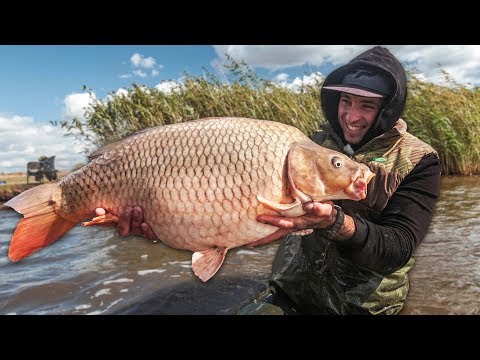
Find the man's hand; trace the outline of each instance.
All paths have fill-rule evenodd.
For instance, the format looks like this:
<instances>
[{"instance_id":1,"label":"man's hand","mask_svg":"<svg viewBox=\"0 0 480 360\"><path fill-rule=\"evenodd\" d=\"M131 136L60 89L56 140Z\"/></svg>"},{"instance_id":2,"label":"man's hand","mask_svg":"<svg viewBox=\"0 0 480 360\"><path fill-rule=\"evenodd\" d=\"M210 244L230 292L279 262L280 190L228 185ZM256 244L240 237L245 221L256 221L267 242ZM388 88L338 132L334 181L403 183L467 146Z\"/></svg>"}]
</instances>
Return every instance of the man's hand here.
<instances>
[{"instance_id":1,"label":"man's hand","mask_svg":"<svg viewBox=\"0 0 480 360\"><path fill-rule=\"evenodd\" d=\"M306 229L322 229L330 227L335 223L336 215L336 210L333 212L333 202L327 201L322 203L318 202L309 202L303 204L303 208L306 214L298 217L287 217L271 215L261 215L257 216L257 221L284 229L291 229L293 232Z\"/></svg>"},{"instance_id":2,"label":"man's hand","mask_svg":"<svg viewBox=\"0 0 480 360\"><path fill-rule=\"evenodd\" d=\"M275 234L245 245L246 248L251 248L274 241L290 233L308 229L322 229L330 227L335 223L337 214L333 207L333 202L327 201L323 203L315 202L310 202L303 204L303 208L306 214L298 217L287 217L271 215L261 215L257 216L257 221L280 228Z\"/></svg>"},{"instance_id":3,"label":"man's hand","mask_svg":"<svg viewBox=\"0 0 480 360\"><path fill-rule=\"evenodd\" d=\"M118 222L118 234L121 236L128 236L129 234L133 234L143 236L151 240L158 240L157 236L154 233L148 224L144 222L143 215L143 209L137 206L133 208L131 207L126 207L124 211L120 214Z\"/></svg>"}]
</instances>

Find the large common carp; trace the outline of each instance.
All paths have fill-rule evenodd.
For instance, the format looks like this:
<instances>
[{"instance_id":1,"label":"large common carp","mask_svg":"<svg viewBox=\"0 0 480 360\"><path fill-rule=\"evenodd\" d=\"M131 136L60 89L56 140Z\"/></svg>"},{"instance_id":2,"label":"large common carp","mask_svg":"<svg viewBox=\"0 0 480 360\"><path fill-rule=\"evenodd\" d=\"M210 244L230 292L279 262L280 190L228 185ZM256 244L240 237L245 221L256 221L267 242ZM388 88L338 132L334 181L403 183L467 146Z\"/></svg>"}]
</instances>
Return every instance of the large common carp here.
<instances>
[{"instance_id":1,"label":"large common carp","mask_svg":"<svg viewBox=\"0 0 480 360\"><path fill-rule=\"evenodd\" d=\"M93 153L88 164L58 181L37 186L22 193L5 204L23 215L12 238L8 256L13 261L18 261L56 240L82 220L94 217L96 208L104 208L108 214L94 219L88 224L115 222L118 216L126 206L141 206L144 211L144 218L161 241L172 247L193 251L192 270L202 281L206 281L218 271L229 249L264 239L278 239L290 231L255 221L258 214L279 214L294 216L303 215L302 202L317 201L340 199L360 200L365 198L367 184L373 176L366 165L357 163L342 154L317 145L295 127L271 121L242 118L207 118L177 124L155 127L143 130L102 148Z\"/></svg>"}]
</instances>

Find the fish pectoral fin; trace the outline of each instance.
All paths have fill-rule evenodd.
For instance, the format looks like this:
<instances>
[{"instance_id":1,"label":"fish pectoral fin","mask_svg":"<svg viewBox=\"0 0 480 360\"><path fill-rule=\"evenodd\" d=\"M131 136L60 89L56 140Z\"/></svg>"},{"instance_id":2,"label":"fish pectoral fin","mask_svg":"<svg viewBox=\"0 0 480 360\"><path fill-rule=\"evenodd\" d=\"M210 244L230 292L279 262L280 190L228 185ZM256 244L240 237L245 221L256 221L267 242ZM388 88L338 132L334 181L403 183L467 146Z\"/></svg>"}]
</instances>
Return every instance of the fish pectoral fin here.
<instances>
[{"instance_id":1,"label":"fish pectoral fin","mask_svg":"<svg viewBox=\"0 0 480 360\"><path fill-rule=\"evenodd\" d=\"M196 275L204 282L208 281L219 269L223 263L227 252L229 248L223 247L217 247L209 249L195 252L192 256L192 269Z\"/></svg>"},{"instance_id":2,"label":"fish pectoral fin","mask_svg":"<svg viewBox=\"0 0 480 360\"><path fill-rule=\"evenodd\" d=\"M297 198L293 203L284 204L269 200L259 195L258 194L257 198L260 203L267 208L273 210L277 212L283 216L291 217L295 217L303 215L306 213L303 209L302 204Z\"/></svg>"},{"instance_id":3,"label":"fish pectoral fin","mask_svg":"<svg viewBox=\"0 0 480 360\"><path fill-rule=\"evenodd\" d=\"M116 215L109 213L100 216L98 216L87 222L82 222L82 226L92 226L97 225L106 226L110 226L118 224L119 219Z\"/></svg>"}]
</instances>

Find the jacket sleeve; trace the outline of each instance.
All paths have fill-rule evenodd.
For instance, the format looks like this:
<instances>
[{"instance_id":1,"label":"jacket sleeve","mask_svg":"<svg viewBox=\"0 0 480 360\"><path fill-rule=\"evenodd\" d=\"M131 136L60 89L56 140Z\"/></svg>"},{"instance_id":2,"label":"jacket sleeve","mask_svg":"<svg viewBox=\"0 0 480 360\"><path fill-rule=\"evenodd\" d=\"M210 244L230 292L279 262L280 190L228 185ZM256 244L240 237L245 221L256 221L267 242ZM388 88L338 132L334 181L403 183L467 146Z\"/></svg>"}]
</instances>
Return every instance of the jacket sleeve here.
<instances>
[{"instance_id":1,"label":"jacket sleeve","mask_svg":"<svg viewBox=\"0 0 480 360\"><path fill-rule=\"evenodd\" d=\"M415 249L425 237L432 219L434 207L439 195L441 172L441 163L436 155L426 155L405 178L390 199L382 213L378 222L374 223L359 217L355 217L356 232L353 237L338 244L343 251L355 262L361 265L384 274L390 274L405 265L412 255Z\"/></svg>"}]
</instances>

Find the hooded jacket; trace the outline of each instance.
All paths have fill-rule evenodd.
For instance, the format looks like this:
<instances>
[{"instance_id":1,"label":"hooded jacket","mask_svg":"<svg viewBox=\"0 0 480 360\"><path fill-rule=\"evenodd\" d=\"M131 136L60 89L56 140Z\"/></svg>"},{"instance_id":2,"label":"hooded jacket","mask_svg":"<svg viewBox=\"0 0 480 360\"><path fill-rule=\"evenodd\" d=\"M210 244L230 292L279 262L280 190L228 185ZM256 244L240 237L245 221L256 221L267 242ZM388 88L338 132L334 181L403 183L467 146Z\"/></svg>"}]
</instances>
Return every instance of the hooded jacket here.
<instances>
[{"instance_id":1,"label":"hooded jacket","mask_svg":"<svg viewBox=\"0 0 480 360\"><path fill-rule=\"evenodd\" d=\"M338 104L340 97L340 92L327 90L323 87L339 84L347 73L351 70L360 67L365 67L380 70L389 75L394 86L394 94L385 100L386 101L379 113L376 120L365 135L361 143L353 146L354 149L358 149L373 138L390 130L401 116L405 108L407 95L407 80L405 71L403 67L399 62L387 49L377 46L363 53L356 57L347 64L335 70L327 76L324 82L321 93L321 101L323 110L326 118L344 143L343 132L338 122Z\"/></svg>"}]
</instances>

